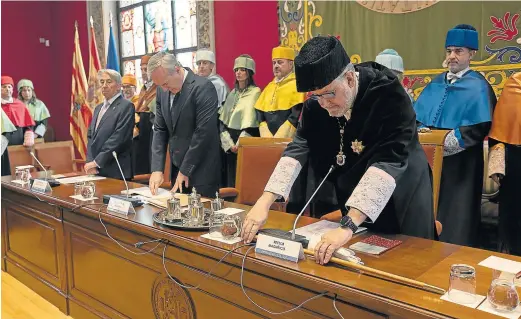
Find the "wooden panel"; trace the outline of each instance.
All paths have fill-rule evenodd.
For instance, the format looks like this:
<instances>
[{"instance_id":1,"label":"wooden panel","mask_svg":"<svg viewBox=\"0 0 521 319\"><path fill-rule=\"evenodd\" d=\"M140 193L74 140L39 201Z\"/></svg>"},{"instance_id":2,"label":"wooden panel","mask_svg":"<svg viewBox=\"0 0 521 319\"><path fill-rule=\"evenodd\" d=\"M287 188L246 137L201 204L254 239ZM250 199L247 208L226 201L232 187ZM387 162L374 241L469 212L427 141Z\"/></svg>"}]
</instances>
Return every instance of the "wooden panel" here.
<instances>
[{"instance_id":1,"label":"wooden panel","mask_svg":"<svg viewBox=\"0 0 521 319\"><path fill-rule=\"evenodd\" d=\"M57 245L56 230L49 225L26 215L12 206L8 206L6 210L6 219L8 238L7 249L9 253L13 253L21 257L27 261L40 268L56 278L59 276L58 272Z\"/></svg>"},{"instance_id":2,"label":"wooden panel","mask_svg":"<svg viewBox=\"0 0 521 319\"><path fill-rule=\"evenodd\" d=\"M93 236L86 237L84 231L80 234L74 232L67 232L68 239L69 273L69 291L72 296L99 311L108 314L107 309L131 318L152 318L152 306L150 302L150 294L153 284L159 273L135 262L115 254L103 248L97 242L100 238Z\"/></svg>"}]
</instances>

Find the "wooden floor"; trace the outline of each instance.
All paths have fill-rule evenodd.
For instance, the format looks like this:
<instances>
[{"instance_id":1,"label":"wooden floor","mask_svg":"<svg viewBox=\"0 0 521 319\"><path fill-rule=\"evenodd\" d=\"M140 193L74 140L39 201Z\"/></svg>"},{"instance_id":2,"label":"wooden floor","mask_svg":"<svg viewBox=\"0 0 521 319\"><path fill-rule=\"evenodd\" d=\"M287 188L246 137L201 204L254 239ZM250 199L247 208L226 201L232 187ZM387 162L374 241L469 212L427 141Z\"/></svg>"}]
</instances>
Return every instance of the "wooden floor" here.
<instances>
[{"instance_id":1,"label":"wooden floor","mask_svg":"<svg viewBox=\"0 0 521 319\"><path fill-rule=\"evenodd\" d=\"M2 301L1 306L1 319L72 319L72 317L65 315L57 308L7 273L1 271L1 297Z\"/></svg>"}]
</instances>

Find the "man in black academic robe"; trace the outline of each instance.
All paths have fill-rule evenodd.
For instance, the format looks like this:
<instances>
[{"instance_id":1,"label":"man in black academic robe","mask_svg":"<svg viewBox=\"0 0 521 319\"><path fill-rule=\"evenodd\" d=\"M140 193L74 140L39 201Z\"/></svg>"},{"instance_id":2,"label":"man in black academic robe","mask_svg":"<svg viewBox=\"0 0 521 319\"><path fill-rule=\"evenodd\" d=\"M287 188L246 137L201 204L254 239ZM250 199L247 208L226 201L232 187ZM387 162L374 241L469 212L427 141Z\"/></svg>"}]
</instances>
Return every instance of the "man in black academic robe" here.
<instances>
[{"instance_id":1,"label":"man in black academic robe","mask_svg":"<svg viewBox=\"0 0 521 319\"><path fill-rule=\"evenodd\" d=\"M265 223L271 203L280 196L286 198L302 166L307 162L314 172L307 179L316 185L326 176L332 165L336 167L326 181L335 189L337 202L346 218L358 226L363 222L368 222L367 227L379 232L398 233L431 239L435 237L435 230L430 169L424 152L418 140L415 115L410 100L395 75L388 69L375 63L364 63L353 67L340 41L333 37L315 37L304 45L295 61L298 91L314 94L304 104L302 115L294 140L288 146L266 186L264 193L247 216L243 228L242 236L245 241L250 241L261 226ZM315 248L318 263L326 263L336 249L348 242L353 234L353 228L346 228L342 226L325 234Z\"/></svg>"}]
</instances>

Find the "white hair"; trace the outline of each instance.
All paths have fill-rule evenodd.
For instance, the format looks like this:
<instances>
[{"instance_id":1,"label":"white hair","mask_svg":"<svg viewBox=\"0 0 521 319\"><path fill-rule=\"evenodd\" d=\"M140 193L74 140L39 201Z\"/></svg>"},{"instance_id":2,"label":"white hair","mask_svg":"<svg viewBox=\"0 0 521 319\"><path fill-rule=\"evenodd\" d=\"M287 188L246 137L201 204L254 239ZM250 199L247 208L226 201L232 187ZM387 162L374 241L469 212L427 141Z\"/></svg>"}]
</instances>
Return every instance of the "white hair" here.
<instances>
[{"instance_id":1,"label":"white hair","mask_svg":"<svg viewBox=\"0 0 521 319\"><path fill-rule=\"evenodd\" d=\"M116 71L111 69L100 69L97 74L98 81L103 74L108 74L110 78L114 81L119 85L123 84L122 83L122 78L119 72Z\"/></svg>"},{"instance_id":2,"label":"white hair","mask_svg":"<svg viewBox=\"0 0 521 319\"><path fill-rule=\"evenodd\" d=\"M167 70L169 74L175 73L175 67L182 67L182 66L173 54L162 51L152 56L148 62L147 69L147 74L150 80L152 74L157 68L162 67Z\"/></svg>"}]
</instances>

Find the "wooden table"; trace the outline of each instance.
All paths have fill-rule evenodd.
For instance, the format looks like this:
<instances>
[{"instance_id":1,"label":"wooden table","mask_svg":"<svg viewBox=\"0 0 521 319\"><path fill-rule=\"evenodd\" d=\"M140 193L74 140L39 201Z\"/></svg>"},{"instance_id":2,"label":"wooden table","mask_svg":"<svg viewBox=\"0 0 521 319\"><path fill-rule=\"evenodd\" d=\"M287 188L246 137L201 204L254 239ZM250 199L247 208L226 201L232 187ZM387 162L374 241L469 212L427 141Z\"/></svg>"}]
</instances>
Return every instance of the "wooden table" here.
<instances>
[{"instance_id":1,"label":"wooden table","mask_svg":"<svg viewBox=\"0 0 521 319\"><path fill-rule=\"evenodd\" d=\"M244 247L231 254L206 278L204 274L213 269L218 261L232 246L200 238L201 232L177 231L154 223L151 215L159 209L147 205L138 209L135 215L125 216L106 212L104 207L99 214L97 207L72 209L83 203L69 197L73 192L73 185L61 185L48 194L38 194L11 182L11 177L2 177L2 268L75 319L88 318L274 318L339 318L332 305L333 295L338 294L337 307L345 318L496 318L490 314L441 300L439 295L379 279L333 265L320 266L309 258L296 264L256 254L252 251L246 260L244 284L249 295L259 304L273 311L284 311L319 293L327 291L328 295L311 301L298 310L279 316L273 316L252 304L241 291L240 282L242 258L248 247ZM379 257L358 254L368 266L421 281L447 289L450 265L463 262L477 267L477 293L485 296L492 277L492 270L476 265L489 256L491 252L405 236L396 235L404 243ZM162 264L162 255L165 244L161 243L152 253L139 255L128 252L108 237L99 219L103 220L110 235L131 251L141 253L157 245L151 242L136 250L133 243L157 239L167 239L166 265L170 274L185 285L201 284L200 289L182 289L168 278ZM125 187L122 181L108 179L96 182L96 192L99 199L104 194L117 194ZM291 229L295 215L272 211L266 227ZM300 226L315 222L313 218L304 217L298 222ZM364 238L369 234L361 234L353 239L351 243ZM232 203L225 203L229 207L250 208ZM498 256L521 260L517 257L493 254ZM142 186L131 182L130 188Z\"/></svg>"}]
</instances>

